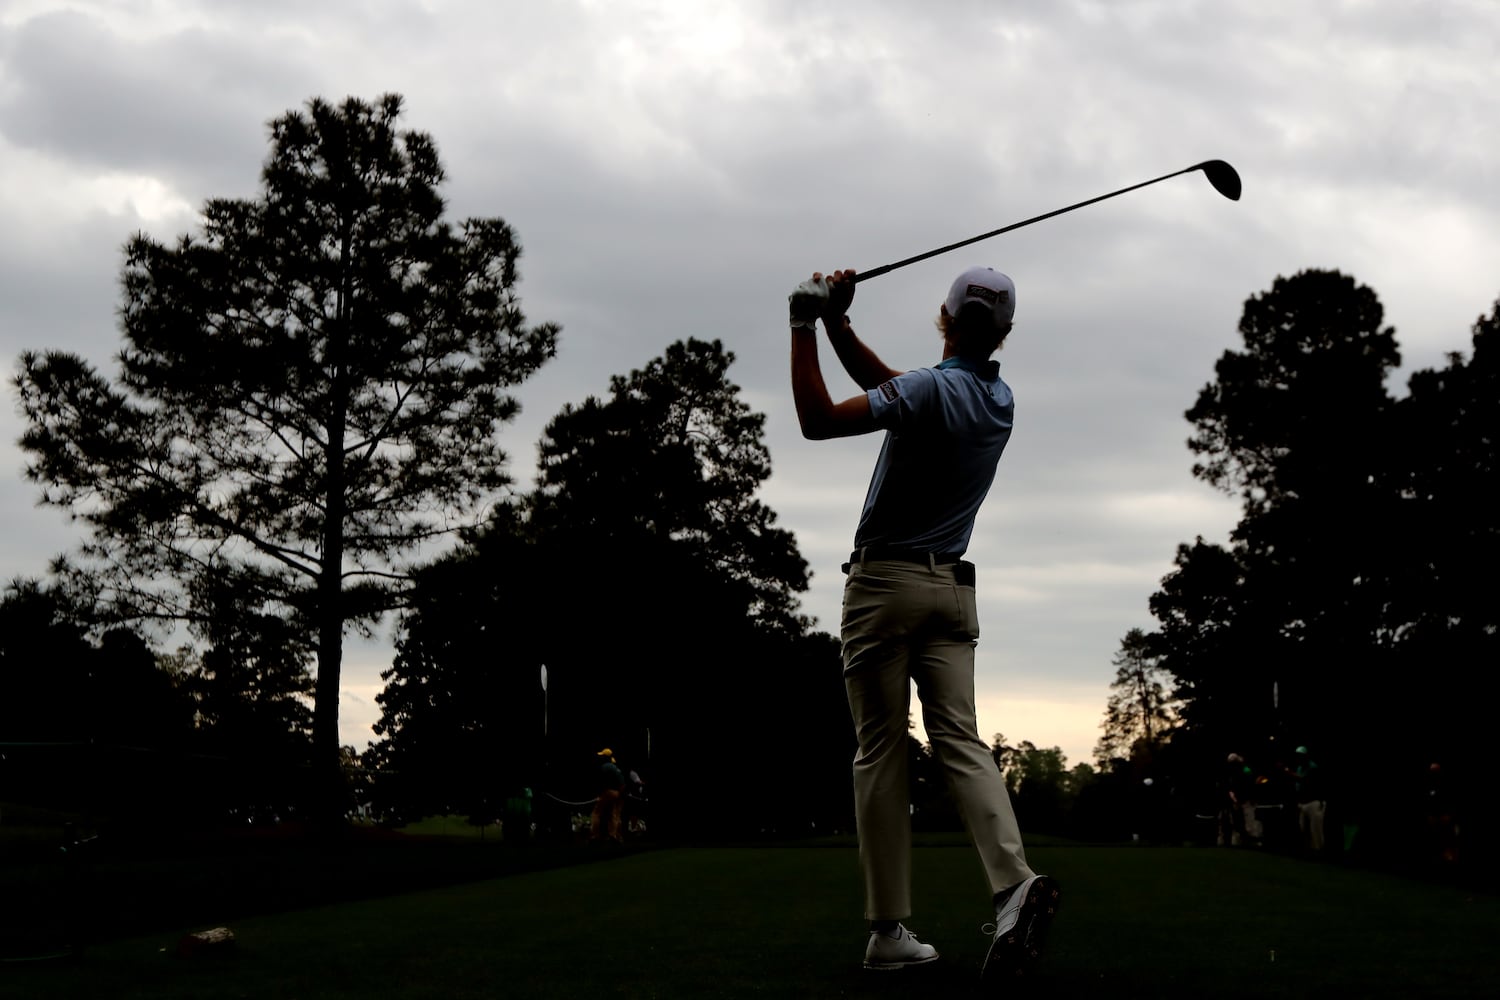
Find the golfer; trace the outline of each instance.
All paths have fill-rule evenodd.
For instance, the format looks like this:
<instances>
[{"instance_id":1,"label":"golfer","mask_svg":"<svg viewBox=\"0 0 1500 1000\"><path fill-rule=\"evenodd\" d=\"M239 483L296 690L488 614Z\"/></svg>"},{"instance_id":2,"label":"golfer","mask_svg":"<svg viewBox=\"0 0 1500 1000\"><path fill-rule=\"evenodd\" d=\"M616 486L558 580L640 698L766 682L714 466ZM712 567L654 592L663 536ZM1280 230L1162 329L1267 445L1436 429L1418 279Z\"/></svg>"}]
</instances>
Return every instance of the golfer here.
<instances>
[{"instance_id":1,"label":"golfer","mask_svg":"<svg viewBox=\"0 0 1500 1000\"><path fill-rule=\"evenodd\" d=\"M901 922L910 916L911 838L907 747L911 681L915 681L926 730L988 877L996 917L982 975L990 983L1025 974L1037 957L1060 894L1056 881L1029 868L1009 796L989 747L976 730L973 654L978 636L974 565L962 559L1012 426L1013 397L992 357L1011 330L1016 291L1009 276L978 266L957 277L938 313L943 355L935 366L902 373L890 368L856 337L847 315L855 289L853 270L814 275L790 295L792 388L803 436L824 439L885 431L845 572L841 630L844 679L859 746L853 769L856 815L869 935L864 964L869 969L896 969L933 962L938 952L909 933ZM864 393L833 403L821 372L815 323L822 320L836 355Z\"/></svg>"}]
</instances>

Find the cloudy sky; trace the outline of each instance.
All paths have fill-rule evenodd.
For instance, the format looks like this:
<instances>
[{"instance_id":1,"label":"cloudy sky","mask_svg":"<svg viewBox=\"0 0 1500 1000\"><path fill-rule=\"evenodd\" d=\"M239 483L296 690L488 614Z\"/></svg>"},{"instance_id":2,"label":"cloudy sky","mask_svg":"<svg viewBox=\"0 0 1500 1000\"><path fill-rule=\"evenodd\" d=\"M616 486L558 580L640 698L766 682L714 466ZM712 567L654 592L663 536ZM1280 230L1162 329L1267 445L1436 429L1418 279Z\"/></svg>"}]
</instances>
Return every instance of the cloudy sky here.
<instances>
[{"instance_id":1,"label":"cloudy sky","mask_svg":"<svg viewBox=\"0 0 1500 1000\"><path fill-rule=\"evenodd\" d=\"M1000 357L1018 401L1016 429L969 553L981 570L980 731L1062 748L1073 764L1090 759L1122 634L1152 624L1146 605L1181 541L1225 539L1238 508L1191 477L1184 417L1222 351L1234 348L1243 300L1300 269L1336 267L1376 290L1406 358L1391 388L1467 345L1472 322L1500 296L1500 187L1495 158L1500 110L1500 7L1488 0L1299 2L868 0L857 4L774 0L0 0L0 356L51 346L79 352L112 371L121 244L138 229L168 240L191 229L206 198L255 196L271 119L316 97L405 95L407 126L433 134L448 170L451 216L500 216L516 227L525 249L520 290L528 316L564 326L558 357L519 392L525 412L504 434L518 480L528 482L545 420L686 336L721 338L738 358L731 375L767 421L775 473L763 492L816 570L806 609L836 631L841 573L879 441L808 442L799 438L787 384L786 292L814 269L874 267L1213 158L1229 160L1245 180L1241 202L1224 201L1195 173L900 270L860 286L852 314L857 331L895 368L937 361L933 316L952 276L975 262L1007 270L1018 286L1017 329ZM14 392L0 414L0 576L35 576L78 539L61 511L35 507L36 489L23 480ZM342 709L346 742L366 743L390 637L349 647ZM835 398L855 392L824 349Z\"/></svg>"}]
</instances>

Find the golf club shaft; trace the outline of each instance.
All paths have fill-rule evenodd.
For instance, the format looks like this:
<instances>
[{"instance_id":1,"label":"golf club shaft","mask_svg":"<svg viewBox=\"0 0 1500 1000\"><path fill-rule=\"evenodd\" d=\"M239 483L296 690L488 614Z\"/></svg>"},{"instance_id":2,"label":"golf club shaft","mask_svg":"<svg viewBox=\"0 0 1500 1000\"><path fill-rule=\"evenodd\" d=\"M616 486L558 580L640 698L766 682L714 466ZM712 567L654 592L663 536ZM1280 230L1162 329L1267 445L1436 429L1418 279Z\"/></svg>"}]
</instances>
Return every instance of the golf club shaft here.
<instances>
[{"instance_id":1,"label":"golf club shaft","mask_svg":"<svg viewBox=\"0 0 1500 1000\"><path fill-rule=\"evenodd\" d=\"M863 272L856 272L855 283L876 277L913 263L1041 221L1150 185L1202 168L1206 164L1199 164L1099 196L976 236Z\"/></svg>"}]
</instances>

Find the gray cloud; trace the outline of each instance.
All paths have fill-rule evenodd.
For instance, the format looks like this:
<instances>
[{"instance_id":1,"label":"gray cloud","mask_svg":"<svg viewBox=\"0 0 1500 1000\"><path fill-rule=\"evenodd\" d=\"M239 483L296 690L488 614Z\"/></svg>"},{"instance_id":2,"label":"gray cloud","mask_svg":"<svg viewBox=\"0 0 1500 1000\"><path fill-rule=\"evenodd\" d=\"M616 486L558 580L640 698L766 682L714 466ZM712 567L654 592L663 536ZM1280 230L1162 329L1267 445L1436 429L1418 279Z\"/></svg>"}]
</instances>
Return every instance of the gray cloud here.
<instances>
[{"instance_id":1,"label":"gray cloud","mask_svg":"<svg viewBox=\"0 0 1500 1000\"><path fill-rule=\"evenodd\" d=\"M145 173L191 189L211 185L230 196L252 184L265 153L263 128L245 129L245 122L263 123L276 113L289 84L298 95L314 84L311 76L269 43L247 48L244 37L192 28L144 42L123 39L86 13L64 10L35 18L4 34L0 55L4 60L7 97L0 105L0 131L14 144L42 151L79 167Z\"/></svg>"}]
</instances>

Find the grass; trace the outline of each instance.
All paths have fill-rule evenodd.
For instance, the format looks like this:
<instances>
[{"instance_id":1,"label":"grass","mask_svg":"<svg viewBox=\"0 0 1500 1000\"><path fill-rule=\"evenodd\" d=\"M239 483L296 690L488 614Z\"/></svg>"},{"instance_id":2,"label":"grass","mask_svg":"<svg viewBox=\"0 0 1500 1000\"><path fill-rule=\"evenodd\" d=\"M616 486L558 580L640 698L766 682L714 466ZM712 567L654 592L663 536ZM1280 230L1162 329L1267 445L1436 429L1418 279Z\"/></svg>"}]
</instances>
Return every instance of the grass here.
<instances>
[{"instance_id":1,"label":"grass","mask_svg":"<svg viewBox=\"0 0 1500 1000\"><path fill-rule=\"evenodd\" d=\"M988 901L977 861L969 848L921 845L914 854L914 930L943 952L940 964L902 973L871 974L859 969L863 940L856 852L844 844L825 846L681 848L631 853L607 862L534 872L407 894L233 920L236 948L226 955L173 958L177 936L194 925L92 946L75 961L0 965L0 995L31 998L369 998L785 997L978 996L977 970L988 941L979 931ZM1036 845L1029 852L1033 866L1060 878L1064 903L1033 993L1056 997L1466 997L1500 994L1500 967L1490 956L1500 921L1500 899L1445 886L1250 851Z\"/></svg>"},{"instance_id":2,"label":"grass","mask_svg":"<svg viewBox=\"0 0 1500 1000\"><path fill-rule=\"evenodd\" d=\"M333 842L318 838L292 824L224 830L110 828L94 838L92 827L78 827L85 842L69 848L61 828L8 822L21 814L12 809L0 834L0 967L14 964L15 959L56 953L74 939L97 943L154 931L237 920L263 913L275 913L578 864L599 857L564 842L515 847L492 835L482 839L477 827L439 817L402 832L353 826Z\"/></svg>"}]
</instances>

